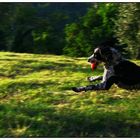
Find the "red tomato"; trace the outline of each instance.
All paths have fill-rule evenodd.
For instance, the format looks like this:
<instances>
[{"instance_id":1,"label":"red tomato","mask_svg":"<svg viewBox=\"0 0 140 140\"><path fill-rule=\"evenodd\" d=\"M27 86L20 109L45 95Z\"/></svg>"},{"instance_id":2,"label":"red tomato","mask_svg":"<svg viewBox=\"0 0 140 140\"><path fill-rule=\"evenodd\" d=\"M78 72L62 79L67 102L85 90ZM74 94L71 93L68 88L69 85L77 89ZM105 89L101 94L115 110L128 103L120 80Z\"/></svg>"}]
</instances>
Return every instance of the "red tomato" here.
<instances>
[{"instance_id":1,"label":"red tomato","mask_svg":"<svg viewBox=\"0 0 140 140\"><path fill-rule=\"evenodd\" d=\"M94 70L96 67L96 63L91 63L91 68L94 72Z\"/></svg>"}]
</instances>

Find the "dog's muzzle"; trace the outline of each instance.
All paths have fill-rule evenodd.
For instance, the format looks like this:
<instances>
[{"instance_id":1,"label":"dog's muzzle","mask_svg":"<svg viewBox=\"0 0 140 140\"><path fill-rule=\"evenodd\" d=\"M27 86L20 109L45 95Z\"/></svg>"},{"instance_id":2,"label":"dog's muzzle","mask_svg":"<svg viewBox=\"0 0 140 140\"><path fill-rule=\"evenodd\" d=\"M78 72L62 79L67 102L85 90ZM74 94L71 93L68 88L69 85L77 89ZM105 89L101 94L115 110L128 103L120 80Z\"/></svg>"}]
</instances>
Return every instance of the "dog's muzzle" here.
<instances>
[{"instance_id":1,"label":"dog's muzzle","mask_svg":"<svg viewBox=\"0 0 140 140\"><path fill-rule=\"evenodd\" d=\"M92 63L96 63L97 61L94 57L93 55L88 58L88 62Z\"/></svg>"}]
</instances>

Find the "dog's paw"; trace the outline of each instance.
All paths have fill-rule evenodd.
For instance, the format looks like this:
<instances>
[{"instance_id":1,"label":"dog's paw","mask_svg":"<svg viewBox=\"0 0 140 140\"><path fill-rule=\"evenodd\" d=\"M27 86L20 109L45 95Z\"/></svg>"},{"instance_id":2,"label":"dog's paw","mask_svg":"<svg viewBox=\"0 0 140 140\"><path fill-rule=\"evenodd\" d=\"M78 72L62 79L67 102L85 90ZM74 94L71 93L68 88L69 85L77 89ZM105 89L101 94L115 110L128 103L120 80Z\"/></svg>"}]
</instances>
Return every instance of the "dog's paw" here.
<instances>
[{"instance_id":1,"label":"dog's paw","mask_svg":"<svg viewBox=\"0 0 140 140\"><path fill-rule=\"evenodd\" d=\"M72 87L72 90L75 92L79 92L78 88L76 87Z\"/></svg>"},{"instance_id":2,"label":"dog's paw","mask_svg":"<svg viewBox=\"0 0 140 140\"><path fill-rule=\"evenodd\" d=\"M87 77L87 81L91 82L94 81L95 78L93 76L91 77Z\"/></svg>"},{"instance_id":3,"label":"dog's paw","mask_svg":"<svg viewBox=\"0 0 140 140\"><path fill-rule=\"evenodd\" d=\"M83 87L72 87L72 89L74 92L78 92L85 91L85 88Z\"/></svg>"},{"instance_id":4,"label":"dog's paw","mask_svg":"<svg viewBox=\"0 0 140 140\"><path fill-rule=\"evenodd\" d=\"M101 80L102 80L102 76L90 76L92 77L87 77L87 80L90 82Z\"/></svg>"}]
</instances>

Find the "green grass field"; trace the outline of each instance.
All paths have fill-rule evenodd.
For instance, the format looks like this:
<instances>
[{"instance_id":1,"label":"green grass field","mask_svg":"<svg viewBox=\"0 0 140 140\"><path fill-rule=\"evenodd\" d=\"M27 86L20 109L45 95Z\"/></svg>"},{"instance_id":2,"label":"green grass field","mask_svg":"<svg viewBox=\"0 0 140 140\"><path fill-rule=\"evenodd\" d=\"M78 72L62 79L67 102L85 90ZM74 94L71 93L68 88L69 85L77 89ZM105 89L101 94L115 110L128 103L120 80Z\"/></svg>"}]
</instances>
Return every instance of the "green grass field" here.
<instances>
[{"instance_id":1,"label":"green grass field","mask_svg":"<svg viewBox=\"0 0 140 140\"><path fill-rule=\"evenodd\" d=\"M102 70L102 65L93 74L87 61L86 58L72 58L64 56L46 55L24 54L0 52L0 137L140 137L140 91L129 91L118 88L114 85L109 91L91 91L79 93L74 93L70 88L74 86L87 85L90 83L86 80L86 77L94 75L101 74ZM136 63L140 63L140 61L136 61Z\"/></svg>"}]
</instances>

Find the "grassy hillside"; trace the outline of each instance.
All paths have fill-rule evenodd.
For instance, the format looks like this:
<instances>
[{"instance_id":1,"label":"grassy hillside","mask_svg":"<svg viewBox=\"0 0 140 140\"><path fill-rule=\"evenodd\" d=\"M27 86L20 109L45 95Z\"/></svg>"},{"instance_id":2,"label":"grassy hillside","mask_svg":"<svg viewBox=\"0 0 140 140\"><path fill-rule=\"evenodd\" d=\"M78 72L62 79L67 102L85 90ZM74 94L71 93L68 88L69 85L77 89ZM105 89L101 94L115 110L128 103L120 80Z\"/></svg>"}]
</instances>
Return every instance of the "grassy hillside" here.
<instances>
[{"instance_id":1,"label":"grassy hillside","mask_svg":"<svg viewBox=\"0 0 140 140\"><path fill-rule=\"evenodd\" d=\"M89 84L86 80L87 76L95 75L102 72L102 67L99 67L98 71L92 73L89 65L87 62L86 58L73 58L61 56L47 55L24 54L12 53L6 53L0 52L0 137L140 137L140 91L129 91L117 88L115 85L108 91L92 91L79 93L75 93L69 89L74 86L85 85Z\"/></svg>"}]
</instances>

